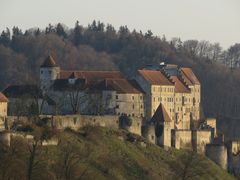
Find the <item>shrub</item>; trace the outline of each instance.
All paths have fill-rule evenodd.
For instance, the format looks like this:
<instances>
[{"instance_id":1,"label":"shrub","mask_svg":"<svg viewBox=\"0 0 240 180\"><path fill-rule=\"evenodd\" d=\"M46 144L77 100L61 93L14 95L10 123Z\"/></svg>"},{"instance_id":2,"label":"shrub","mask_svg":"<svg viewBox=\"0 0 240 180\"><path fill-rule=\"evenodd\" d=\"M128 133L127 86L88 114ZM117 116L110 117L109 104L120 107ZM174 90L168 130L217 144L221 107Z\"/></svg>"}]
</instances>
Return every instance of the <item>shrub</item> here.
<instances>
[{"instance_id":1,"label":"shrub","mask_svg":"<svg viewBox=\"0 0 240 180\"><path fill-rule=\"evenodd\" d=\"M131 126L132 125L132 121L131 117L130 117L125 114L124 114L119 117L120 125L123 126Z\"/></svg>"}]
</instances>

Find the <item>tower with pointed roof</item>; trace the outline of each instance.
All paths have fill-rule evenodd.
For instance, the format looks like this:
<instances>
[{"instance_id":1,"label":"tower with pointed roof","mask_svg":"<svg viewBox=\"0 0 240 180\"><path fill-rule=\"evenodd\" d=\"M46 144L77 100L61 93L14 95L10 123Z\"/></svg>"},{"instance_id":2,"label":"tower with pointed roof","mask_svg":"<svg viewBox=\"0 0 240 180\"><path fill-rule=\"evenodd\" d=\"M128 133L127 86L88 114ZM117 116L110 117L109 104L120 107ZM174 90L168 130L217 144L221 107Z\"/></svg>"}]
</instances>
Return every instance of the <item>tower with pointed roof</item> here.
<instances>
[{"instance_id":1,"label":"tower with pointed roof","mask_svg":"<svg viewBox=\"0 0 240 180\"><path fill-rule=\"evenodd\" d=\"M171 132L173 128L174 124L173 120L170 118L163 104L161 102L157 109L150 121L150 123L155 125L155 132L157 140L157 144L164 147L171 147Z\"/></svg>"},{"instance_id":2,"label":"tower with pointed roof","mask_svg":"<svg viewBox=\"0 0 240 180\"><path fill-rule=\"evenodd\" d=\"M49 89L52 84L53 84L54 80L58 79L60 75L60 68L56 63L54 59L50 54L45 60L43 63L40 67L40 88L45 92Z\"/></svg>"}]
</instances>

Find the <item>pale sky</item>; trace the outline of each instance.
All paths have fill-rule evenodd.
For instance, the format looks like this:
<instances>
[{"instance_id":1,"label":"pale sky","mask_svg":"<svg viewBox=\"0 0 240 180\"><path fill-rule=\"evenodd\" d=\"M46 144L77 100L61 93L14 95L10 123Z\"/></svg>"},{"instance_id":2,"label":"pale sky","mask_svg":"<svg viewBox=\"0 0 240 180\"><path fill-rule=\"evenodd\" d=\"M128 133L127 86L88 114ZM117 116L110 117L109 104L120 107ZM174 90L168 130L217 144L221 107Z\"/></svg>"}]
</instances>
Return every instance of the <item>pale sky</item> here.
<instances>
[{"instance_id":1,"label":"pale sky","mask_svg":"<svg viewBox=\"0 0 240 180\"><path fill-rule=\"evenodd\" d=\"M161 37L164 33L168 40L174 37L179 37L183 40L189 39L208 40L211 42L219 42L225 49L236 42L240 43L240 0L0 0L0 29L1 31L7 27L17 26L24 30L29 28L36 27L45 28L49 23L54 24L60 22L70 27L74 27L75 22L79 20L80 24L86 26L94 20L99 20L105 23L109 23L113 25L117 28L121 25L126 25L131 29L141 30L144 32L151 29L154 34Z\"/></svg>"}]
</instances>

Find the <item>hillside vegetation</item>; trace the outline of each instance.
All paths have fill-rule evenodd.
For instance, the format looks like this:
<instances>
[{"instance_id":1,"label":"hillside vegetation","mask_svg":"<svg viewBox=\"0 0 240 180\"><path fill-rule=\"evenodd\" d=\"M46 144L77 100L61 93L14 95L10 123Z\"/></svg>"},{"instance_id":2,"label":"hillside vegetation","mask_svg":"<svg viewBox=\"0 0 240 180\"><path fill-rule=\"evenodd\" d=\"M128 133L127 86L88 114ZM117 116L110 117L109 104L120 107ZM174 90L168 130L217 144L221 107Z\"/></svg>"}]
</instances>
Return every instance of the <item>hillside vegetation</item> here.
<instances>
[{"instance_id":1,"label":"hillside vegetation","mask_svg":"<svg viewBox=\"0 0 240 180\"><path fill-rule=\"evenodd\" d=\"M87 27L83 27L77 21L74 28L70 29L61 24L54 26L50 24L45 30L35 29L30 29L23 32L17 27L13 27L12 32L7 28L0 36L0 88L3 89L9 84L34 83L38 81L39 67L46 57L50 53L54 56L58 64L64 69L111 70L120 70L124 73L126 77L133 78L137 71L136 70L143 67L147 64L157 64L162 61L192 68L198 77L202 85L202 103L203 115L217 117L219 126L229 137L239 137L237 133L240 129L240 70L232 67L239 67L240 55L240 44L235 44L226 51L223 51L218 43L212 44L207 41L188 40L183 42L178 38L173 39L168 41L165 37L155 37L151 31L144 32L130 31L126 26L122 26L117 30L112 26L95 21Z\"/></svg>"},{"instance_id":2,"label":"hillside vegetation","mask_svg":"<svg viewBox=\"0 0 240 180\"><path fill-rule=\"evenodd\" d=\"M147 143L143 143L142 137L131 134L123 130L116 130L100 127L86 127L76 131L67 129L59 134L60 142L58 146L30 146L20 140L22 139L15 139L10 148L5 148L0 155L0 179L37 179L41 180L48 179L63 179L67 180L82 179L165 179L205 179L212 180L221 179L225 180L234 178L228 174L228 173L212 162L204 157L191 152L170 149L167 151L155 145Z\"/></svg>"}]
</instances>

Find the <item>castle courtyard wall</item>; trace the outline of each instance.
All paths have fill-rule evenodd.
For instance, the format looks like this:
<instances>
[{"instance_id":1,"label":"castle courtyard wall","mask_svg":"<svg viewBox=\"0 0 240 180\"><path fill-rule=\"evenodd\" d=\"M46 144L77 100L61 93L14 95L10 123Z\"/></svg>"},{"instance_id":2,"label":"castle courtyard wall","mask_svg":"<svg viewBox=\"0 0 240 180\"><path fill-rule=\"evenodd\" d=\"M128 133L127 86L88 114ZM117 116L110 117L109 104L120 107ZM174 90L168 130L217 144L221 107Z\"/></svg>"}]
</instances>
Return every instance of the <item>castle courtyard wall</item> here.
<instances>
[{"instance_id":1,"label":"castle courtyard wall","mask_svg":"<svg viewBox=\"0 0 240 180\"><path fill-rule=\"evenodd\" d=\"M192 149L192 131L190 130L172 130L172 146L176 148L177 149Z\"/></svg>"},{"instance_id":2,"label":"castle courtyard wall","mask_svg":"<svg viewBox=\"0 0 240 180\"><path fill-rule=\"evenodd\" d=\"M211 130L195 130L193 131L192 132L192 139L193 151L194 149L197 153L204 154L205 154L205 150L206 144L210 144L211 142Z\"/></svg>"}]
</instances>

